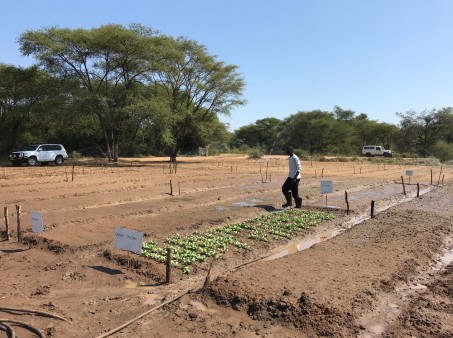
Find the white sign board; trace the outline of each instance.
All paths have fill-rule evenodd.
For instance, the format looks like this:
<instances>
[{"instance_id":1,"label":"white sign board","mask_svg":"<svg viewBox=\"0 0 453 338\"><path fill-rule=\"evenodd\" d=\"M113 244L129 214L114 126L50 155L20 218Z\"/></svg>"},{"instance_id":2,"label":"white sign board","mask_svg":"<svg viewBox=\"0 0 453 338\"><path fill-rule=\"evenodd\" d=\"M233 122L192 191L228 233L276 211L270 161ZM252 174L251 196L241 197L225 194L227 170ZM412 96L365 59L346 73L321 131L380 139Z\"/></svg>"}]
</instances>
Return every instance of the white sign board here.
<instances>
[{"instance_id":1,"label":"white sign board","mask_svg":"<svg viewBox=\"0 0 453 338\"><path fill-rule=\"evenodd\" d=\"M137 231L124 228L115 227L115 247L119 249L130 251L138 254L142 254L142 249L143 233Z\"/></svg>"},{"instance_id":2,"label":"white sign board","mask_svg":"<svg viewBox=\"0 0 453 338\"><path fill-rule=\"evenodd\" d=\"M333 181L321 181L321 187L320 185L321 193L322 194L334 193L333 192Z\"/></svg>"},{"instance_id":3,"label":"white sign board","mask_svg":"<svg viewBox=\"0 0 453 338\"><path fill-rule=\"evenodd\" d=\"M413 171L411 170L406 170L406 176L413 176Z\"/></svg>"},{"instance_id":4,"label":"white sign board","mask_svg":"<svg viewBox=\"0 0 453 338\"><path fill-rule=\"evenodd\" d=\"M30 214L31 222L32 232L35 233L41 234L44 233L44 227L43 223L42 212L35 211L31 211Z\"/></svg>"}]
</instances>

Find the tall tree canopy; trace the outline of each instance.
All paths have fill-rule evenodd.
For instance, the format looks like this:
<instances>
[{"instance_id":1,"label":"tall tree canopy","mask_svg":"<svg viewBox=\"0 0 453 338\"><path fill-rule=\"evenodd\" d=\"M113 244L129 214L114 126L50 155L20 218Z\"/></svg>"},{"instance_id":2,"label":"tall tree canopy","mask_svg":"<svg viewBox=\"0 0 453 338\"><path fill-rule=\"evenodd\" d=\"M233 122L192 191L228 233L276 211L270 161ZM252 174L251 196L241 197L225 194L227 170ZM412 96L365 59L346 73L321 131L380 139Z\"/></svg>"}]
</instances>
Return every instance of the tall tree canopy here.
<instances>
[{"instance_id":1,"label":"tall tree canopy","mask_svg":"<svg viewBox=\"0 0 453 338\"><path fill-rule=\"evenodd\" d=\"M157 74L155 78L156 84L162 88L162 92L169 105L171 115L170 120L171 134L173 138L171 146L171 154L174 158L180 150L184 148L197 126L204 124L211 119L220 115L229 115L232 108L245 103L242 97L244 82L235 65L227 65L208 54L205 47L192 40L180 39L172 40L173 49L170 57L164 60L164 67Z\"/></svg>"},{"instance_id":2,"label":"tall tree canopy","mask_svg":"<svg viewBox=\"0 0 453 338\"><path fill-rule=\"evenodd\" d=\"M84 29L48 28L23 33L19 39L23 55L31 55L39 59L39 65L59 78L77 81L80 87L80 91L73 101L83 110L97 117L105 139L110 160L117 160L120 139L126 135L130 140L136 137L144 125L158 125L163 146L167 147L173 157L186 146L186 139L202 124L221 114L228 115L232 107L245 103L241 97L244 84L234 65L226 65L209 54L204 46L186 39L174 39L160 34L147 27L135 24L128 28L111 24L88 30Z\"/></svg>"},{"instance_id":3,"label":"tall tree canopy","mask_svg":"<svg viewBox=\"0 0 453 338\"><path fill-rule=\"evenodd\" d=\"M58 28L53 27L34 31L27 31L22 34L19 40L23 54L35 56L42 67L60 78L73 80L78 82L82 91L79 97L82 107L98 117L106 142L110 160L118 160L118 144L123 132L123 126L130 118L128 107L132 102L137 88L146 83L150 72L155 71L159 66L159 61L164 58L166 38L157 35L151 30L138 25L133 25L128 29L119 25L106 25L91 30Z\"/></svg>"}]
</instances>

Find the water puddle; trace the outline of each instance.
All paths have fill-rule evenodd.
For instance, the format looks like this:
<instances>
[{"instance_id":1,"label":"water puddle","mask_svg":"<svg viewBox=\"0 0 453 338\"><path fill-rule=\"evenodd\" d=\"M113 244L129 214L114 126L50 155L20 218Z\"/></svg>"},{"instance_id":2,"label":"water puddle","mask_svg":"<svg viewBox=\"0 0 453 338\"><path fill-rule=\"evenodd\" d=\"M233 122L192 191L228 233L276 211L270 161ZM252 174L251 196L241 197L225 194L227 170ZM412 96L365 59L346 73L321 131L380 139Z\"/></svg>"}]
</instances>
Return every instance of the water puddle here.
<instances>
[{"instance_id":1,"label":"water puddle","mask_svg":"<svg viewBox=\"0 0 453 338\"><path fill-rule=\"evenodd\" d=\"M218 211L223 211L231 209L229 208L231 207L223 206L217 206L214 208Z\"/></svg>"},{"instance_id":2,"label":"water puddle","mask_svg":"<svg viewBox=\"0 0 453 338\"><path fill-rule=\"evenodd\" d=\"M307 238L300 242L296 243L292 243L282 246L276 248L272 251L271 255L264 258L265 261L274 260L308 249L314 245L333 238L337 236L342 233L345 229L336 229L334 230L325 232L318 236L311 238Z\"/></svg>"},{"instance_id":3,"label":"water puddle","mask_svg":"<svg viewBox=\"0 0 453 338\"><path fill-rule=\"evenodd\" d=\"M248 207L256 206L258 202L259 203L264 201L262 200L253 198L247 201L244 201L232 203L233 206L237 206Z\"/></svg>"}]
</instances>

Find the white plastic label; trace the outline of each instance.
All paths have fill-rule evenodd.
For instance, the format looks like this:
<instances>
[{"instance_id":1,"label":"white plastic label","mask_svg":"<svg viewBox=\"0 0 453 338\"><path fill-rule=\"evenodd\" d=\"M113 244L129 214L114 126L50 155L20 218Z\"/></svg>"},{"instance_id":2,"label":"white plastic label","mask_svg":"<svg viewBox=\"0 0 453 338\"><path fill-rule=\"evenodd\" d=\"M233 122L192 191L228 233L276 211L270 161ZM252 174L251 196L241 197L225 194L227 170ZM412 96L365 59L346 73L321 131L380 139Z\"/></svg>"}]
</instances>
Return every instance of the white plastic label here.
<instances>
[{"instance_id":1,"label":"white plastic label","mask_svg":"<svg viewBox=\"0 0 453 338\"><path fill-rule=\"evenodd\" d=\"M321 194L325 194L332 193L333 191L333 181L321 181L321 187L320 185Z\"/></svg>"},{"instance_id":2,"label":"white plastic label","mask_svg":"<svg viewBox=\"0 0 453 338\"><path fill-rule=\"evenodd\" d=\"M115 227L115 247L119 249L130 251L138 254L142 254L142 249L143 233L134 230L130 230L126 228Z\"/></svg>"},{"instance_id":3,"label":"white plastic label","mask_svg":"<svg viewBox=\"0 0 453 338\"><path fill-rule=\"evenodd\" d=\"M31 211L30 214L32 230L33 233L37 233L41 234L44 233L44 227L43 223L42 212L35 211Z\"/></svg>"}]
</instances>

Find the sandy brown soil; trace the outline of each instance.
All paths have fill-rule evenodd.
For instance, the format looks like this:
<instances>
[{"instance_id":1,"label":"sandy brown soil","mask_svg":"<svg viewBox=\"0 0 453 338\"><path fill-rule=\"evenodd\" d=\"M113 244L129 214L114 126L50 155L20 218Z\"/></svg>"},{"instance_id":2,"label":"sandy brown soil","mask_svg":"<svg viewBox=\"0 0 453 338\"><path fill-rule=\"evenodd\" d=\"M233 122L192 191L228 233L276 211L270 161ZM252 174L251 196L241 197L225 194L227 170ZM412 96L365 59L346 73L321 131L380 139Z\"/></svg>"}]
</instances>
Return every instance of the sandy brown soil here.
<instances>
[{"instance_id":1,"label":"sandy brown soil","mask_svg":"<svg viewBox=\"0 0 453 338\"><path fill-rule=\"evenodd\" d=\"M404 165L376 164L365 161L358 163L304 162L301 188L304 209L325 210L326 200L319 192L319 180L333 180L335 192L328 196L327 207L336 215L335 219L303 233L289 243L283 240L256 244L247 254L233 249L214 264L213 274L215 278L205 296L193 292L132 324L112 336L121 337L186 337L190 334L220 337L238 336L299 337L333 336L447 337L452 335L452 270L448 260L436 267L436 261L451 244L453 226L451 168ZM0 307L25 308L50 312L67 318L71 324L54 319L1 312L0 317L25 321L37 327L48 337L96 337L175 296L202 287L208 263L200 264L189 277L174 269L172 285L164 285L164 265L131 254L131 267L127 268L127 254L113 248L113 227L120 226L144 232L146 239L156 239L160 244L167 236L234 223L277 210L282 202L280 187L286 176L286 160L279 156L254 161L236 157L181 158L177 173L170 174L165 159L133 159L111 166L82 162L77 163L72 181L72 166L7 168L0 176L0 206L9 207L9 219L13 229L11 241L0 241ZM46 231L42 236L31 233L29 215L30 210L42 210ZM22 207L23 243L17 243L15 229L15 204ZM415 170L404 196L401 179L407 169ZM376 201L376 217L368 220L370 200ZM346 216L344 191L348 191L351 214ZM420 182L421 199L415 198L416 186ZM21 337L32 336L23 329L16 329ZM235 268L264 256L268 259ZM309 249L296 252L307 244L319 243ZM431 185L431 169L435 186ZM170 195L170 179L174 196Z\"/></svg>"}]
</instances>

